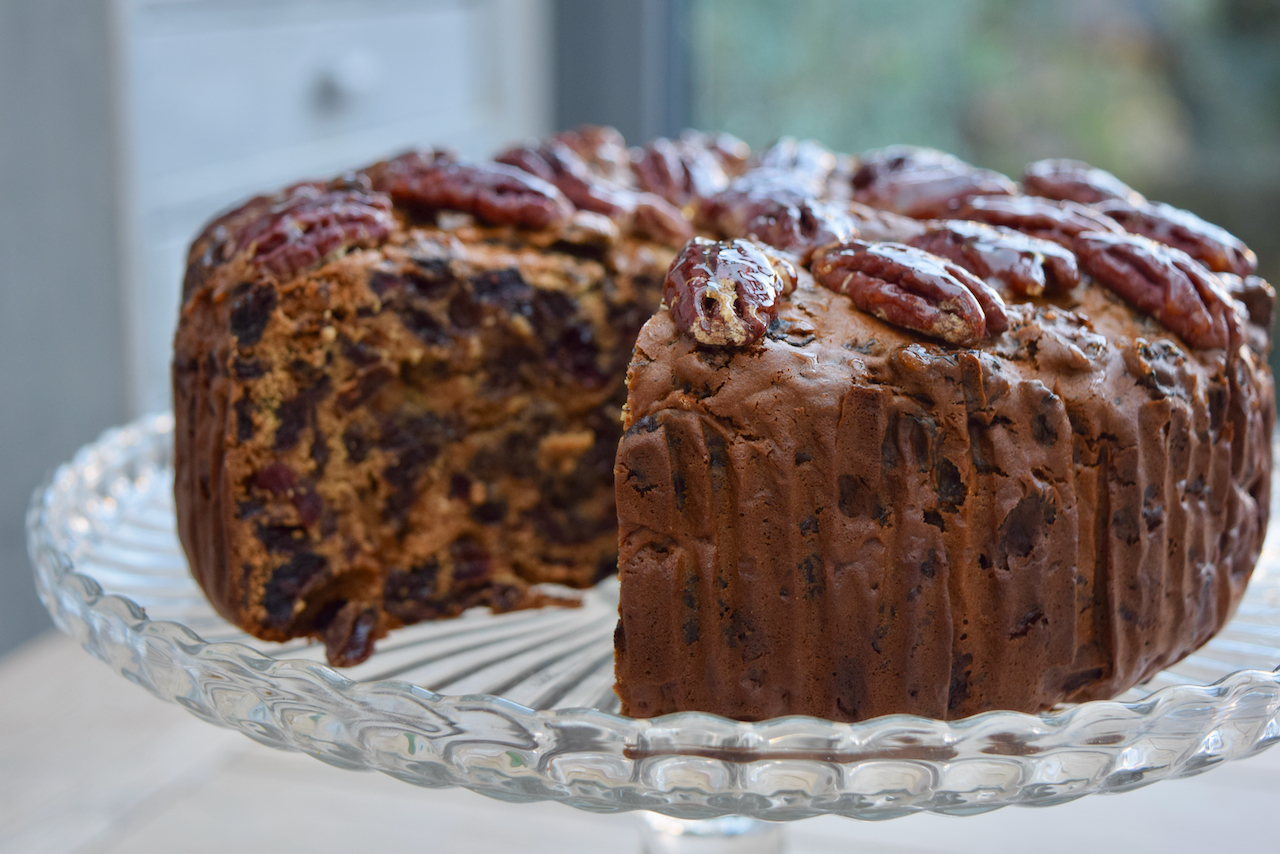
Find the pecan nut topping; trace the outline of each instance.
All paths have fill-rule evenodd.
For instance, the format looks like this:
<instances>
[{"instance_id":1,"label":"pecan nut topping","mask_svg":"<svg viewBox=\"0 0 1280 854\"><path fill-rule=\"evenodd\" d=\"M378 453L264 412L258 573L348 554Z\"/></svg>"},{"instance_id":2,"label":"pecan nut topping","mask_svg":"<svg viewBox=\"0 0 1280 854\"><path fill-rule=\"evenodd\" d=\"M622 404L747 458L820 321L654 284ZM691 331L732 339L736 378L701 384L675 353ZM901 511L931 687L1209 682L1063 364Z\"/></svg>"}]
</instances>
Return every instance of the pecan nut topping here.
<instances>
[{"instance_id":1,"label":"pecan nut topping","mask_svg":"<svg viewBox=\"0 0 1280 854\"><path fill-rule=\"evenodd\" d=\"M926 219L946 217L966 200L976 196L1009 196L1018 193L1015 183L1000 173L973 166L949 154L931 149L908 146L892 146L865 154L852 178L853 200L873 207L916 218Z\"/></svg>"},{"instance_id":2,"label":"pecan nut topping","mask_svg":"<svg viewBox=\"0 0 1280 854\"><path fill-rule=\"evenodd\" d=\"M1039 296L1047 290L1052 293L1063 293L1075 287L1080 279L1075 255L1055 242L1032 237L1011 229L963 220L933 222L926 232L903 242L948 259L985 280L997 279L1014 293L1023 296Z\"/></svg>"},{"instance_id":3,"label":"pecan nut topping","mask_svg":"<svg viewBox=\"0 0 1280 854\"><path fill-rule=\"evenodd\" d=\"M577 208L606 216L618 223L623 229L668 245L680 245L692 235L692 229L680 210L660 196L646 192L639 192L612 178L613 169L597 170L570 145L558 138L553 138L540 146L512 148L495 160L539 177L555 185Z\"/></svg>"},{"instance_id":4,"label":"pecan nut topping","mask_svg":"<svg viewBox=\"0 0 1280 854\"><path fill-rule=\"evenodd\" d=\"M923 234L928 230L930 223L887 211L883 211L857 202L847 201L844 206L852 219L859 239L870 242L886 242L907 243Z\"/></svg>"},{"instance_id":5,"label":"pecan nut topping","mask_svg":"<svg viewBox=\"0 0 1280 854\"><path fill-rule=\"evenodd\" d=\"M803 264L815 247L852 239L856 233L854 221L843 204L819 200L808 192L803 180L796 180L792 174L776 169L758 169L736 179L729 189L705 200L699 213L699 222L728 238L748 238L796 255Z\"/></svg>"},{"instance_id":6,"label":"pecan nut topping","mask_svg":"<svg viewBox=\"0 0 1280 854\"><path fill-rule=\"evenodd\" d=\"M659 137L644 147L633 162L633 169L641 189L659 196L674 205L682 207L695 200L711 196L727 187L730 180L720 163L711 152L674 140Z\"/></svg>"},{"instance_id":7,"label":"pecan nut topping","mask_svg":"<svg viewBox=\"0 0 1280 854\"><path fill-rule=\"evenodd\" d=\"M1270 331L1276 298L1276 292L1270 284L1260 277L1252 275L1244 277L1231 273L1220 272L1216 274L1227 292L1236 300L1244 306L1250 323Z\"/></svg>"},{"instance_id":8,"label":"pecan nut topping","mask_svg":"<svg viewBox=\"0 0 1280 854\"><path fill-rule=\"evenodd\" d=\"M1111 173L1078 160L1064 159L1046 159L1027 164L1024 170L1023 185L1027 194L1062 201L1070 201L1086 205L1109 200L1121 200L1136 204L1144 201L1142 196Z\"/></svg>"},{"instance_id":9,"label":"pecan nut topping","mask_svg":"<svg viewBox=\"0 0 1280 854\"><path fill-rule=\"evenodd\" d=\"M845 244L825 247L816 253L810 268L817 282L835 292L849 296L858 307L889 323L958 345L971 346L1008 326L1002 299L982 281L966 270L938 256L901 244L852 241Z\"/></svg>"},{"instance_id":10,"label":"pecan nut topping","mask_svg":"<svg viewBox=\"0 0 1280 854\"><path fill-rule=\"evenodd\" d=\"M1251 275L1257 268L1257 256L1240 240L1222 228L1204 220L1189 211L1160 203L1111 200L1093 206L1113 219L1129 232L1142 235L1182 251L1199 261L1214 272L1229 272L1241 276Z\"/></svg>"},{"instance_id":11,"label":"pecan nut topping","mask_svg":"<svg viewBox=\"0 0 1280 854\"><path fill-rule=\"evenodd\" d=\"M779 298L795 289L797 277L795 268L787 261L746 240L713 241L695 237L684 246L671 265L664 280L664 301L678 329L705 346L744 347L760 339L777 316Z\"/></svg>"},{"instance_id":12,"label":"pecan nut topping","mask_svg":"<svg viewBox=\"0 0 1280 854\"><path fill-rule=\"evenodd\" d=\"M1216 276L1187 254L1139 235L1085 232L1076 237L1076 253L1084 269L1096 280L1136 308L1151 315L1194 348L1205 349L1234 346L1241 333L1241 325L1233 300Z\"/></svg>"},{"instance_id":13,"label":"pecan nut topping","mask_svg":"<svg viewBox=\"0 0 1280 854\"><path fill-rule=\"evenodd\" d=\"M732 177L740 173L749 151L744 143L727 134L714 135L686 131L676 140L662 138L656 139L633 154L632 168L639 186L643 191L652 193L679 207L707 198L727 188Z\"/></svg>"},{"instance_id":14,"label":"pecan nut topping","mask_svg":"<svg viewBox=\"0 0 1280 854\"><path fill-rule=\"evenodd\" d=\"M810 195L822 195L827 179L837 167L837 157L832 151L814 140L800 140L790 137L784 137L760 153L756 168L764 170L778 170L789 175L796 182L804 186Z\"/></svg>"},{"instance_id":15,"label":"pecan nut topping","mask_svg":"<svg viewBox=\"0 0 1280 854\"><path fill-rule=\"evenodd\" d=\"M487 223L536 230L556 227L566 221L573 212L572 207L555 186L510 166L494 163L460 163L438 152L410 152L368 169L374 188L389 194L397 204L431 213L446 210L469 214Z\"/></svg>"},{"instance_id":16,"label":"pecan nut topping","mask_svg":"<svg viewBox=\"0 0 1280 854\"><path fill-rule=\"evenodd\" d=\"M569 147L584 161L592 172L610 182L622 186L627 186L631 180L631 154L621 133L611 126L584 125L575 129L556 134L552 139Z\"/></svg>"},{"instance_id":17,"label":"pecan nut topping","mask_svg":"<svg viewBox=\"0 0 1280 854\"><path fill-rule=\"evenodd\" d=\"M261 212L258 218L243 225L236 240L236 251L246 253L251 263L259 269L283 280L291 279L305 270L349 249L375 245L395 228L390 199L383 193L366 193L350 190L326 190L315 184L301 184L288 189L283 200Z\"/></svg>"},{"instance_id":18,"label":"pecan nut topping","mask_svg":"<svg viewBox=\"0 0 1280 854\"><path fill-rule=\"evenodd\" d=\"M1056 201L1030 196L1012 197L980 197L970 199L956 211L949 214L948 218L970 220L1010 228L1036 238L1054 241L1068 249L1073 249L1075 236L1085 231L1121 234L1126 233L1121 225L1097 210L1071 201Z\"/></svg>"}]
</instances>

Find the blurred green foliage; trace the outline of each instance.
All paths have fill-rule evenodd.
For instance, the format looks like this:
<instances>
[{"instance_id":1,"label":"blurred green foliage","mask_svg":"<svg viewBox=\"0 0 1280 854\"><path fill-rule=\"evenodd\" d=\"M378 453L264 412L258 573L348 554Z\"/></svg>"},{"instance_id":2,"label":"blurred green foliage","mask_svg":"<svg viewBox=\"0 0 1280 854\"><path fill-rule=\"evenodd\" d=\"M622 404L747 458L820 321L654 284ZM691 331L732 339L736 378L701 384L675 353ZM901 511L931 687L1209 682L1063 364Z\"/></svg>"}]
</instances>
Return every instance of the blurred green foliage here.
<instances>
[{"instance_id":1,"label":"blurred green foliage","mask_svg":"<svg viewBox=\"0 0 1280 854\"><path fill-rule=\"evenodd\" d=\"M1055 155L1080 158L1112 171L1150 197L1186 207L1240 235L1259 254L1261 275L1280 280L1280 0L898 0L892 4L871 0L690 0L687 37L692 56L694 125L733 132L757 147L781 135L808 136L849 153L898 142L932 146L1017 177L1027 161Z\"/></svg>"}]
</instances>

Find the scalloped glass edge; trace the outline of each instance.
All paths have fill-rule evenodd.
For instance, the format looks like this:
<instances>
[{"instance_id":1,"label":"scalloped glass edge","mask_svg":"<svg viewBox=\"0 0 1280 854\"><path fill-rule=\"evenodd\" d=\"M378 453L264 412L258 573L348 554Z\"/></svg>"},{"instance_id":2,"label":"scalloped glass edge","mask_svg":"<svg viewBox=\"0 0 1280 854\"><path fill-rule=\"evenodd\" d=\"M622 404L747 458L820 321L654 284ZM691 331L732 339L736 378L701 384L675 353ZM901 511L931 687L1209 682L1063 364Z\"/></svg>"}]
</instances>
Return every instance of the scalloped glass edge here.
<instances>
[{"instance_id":1,"label":"scalloped glass edge","mask_svg":"<svg viewBox=\"0 0 1280 854\"><path fill-rule=\"evenodd\" d=\"M1037 715L995 711L951 723L901 714L849 725L800 716L750 723L690 711L642 721L591 709L539 711L490 695L445 696L399 681L354 682L324 664L273 658L238 643L208 643L179 623L149 620L139 605L104 589L77 569L56 535L57 498L130 464L130 455L172 433L172 417L166 413L109 430L59 468L35 492L27 514L28 545L39 595L58 626L126 679L216 725L237 729L263 745L304 752L339 768L375 770L424 787L461 787L506 801L555 800L583 810L606 812L644 809L693 820L735 814L780 822L831 813L858 819L886 819L923 811L956 815L974 814L1009 805L1048 806L1096 793L1121 792L1169 778L1186 776L1259 752L1280 741L1280 671L1240 670L1208 686L1170 685L1137 702L1094 701Z\"/></svg>"}]
</instances>

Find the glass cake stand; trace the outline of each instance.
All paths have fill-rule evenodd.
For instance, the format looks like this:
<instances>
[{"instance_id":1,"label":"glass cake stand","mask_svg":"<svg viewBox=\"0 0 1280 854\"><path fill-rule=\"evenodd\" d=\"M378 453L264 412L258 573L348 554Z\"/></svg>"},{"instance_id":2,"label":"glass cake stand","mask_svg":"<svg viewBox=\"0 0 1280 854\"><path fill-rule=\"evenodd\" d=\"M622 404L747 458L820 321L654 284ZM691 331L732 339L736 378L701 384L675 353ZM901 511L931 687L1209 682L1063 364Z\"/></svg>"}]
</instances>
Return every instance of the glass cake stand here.
<instances>
[{"instance_id":1,"label":"glass cake stand","mask_svg":"<svg viewBox=\"0 0 1280 854\"><path fill-rule=\"evenodd\" d=\"M1046 806L1192 774L1267 749L1280 736L1280 543L1272 536L1236 617L1208 645L1119 699L1068 706L1040 715L995 711L951 723L899 714L852 725L796 716L749 724L697 712L643 720L620 717L612 686L612 635L617 613L617 581L609 580L582 595L582 605L495 615L478 609L453 620L420 624L392 633L367 662L341 672L324 665L323 646L307 642L267 643L247 636L215 615L190 577L176 535L172 504L172 418L160 414L108 432L56 471L34 495L26 523L39 594L58 625L128 680L212 723L238 730L265 745L304 752L337 767L378 771L423 787L462 787L506 801L553 800L594 812L644 810L650 851L686 850L687 844L719 840L723 851L781 851L781 822L830 813L858 819L887 819L923 811L966 816L1010 805Z\"/></svg>"}]
</instances>

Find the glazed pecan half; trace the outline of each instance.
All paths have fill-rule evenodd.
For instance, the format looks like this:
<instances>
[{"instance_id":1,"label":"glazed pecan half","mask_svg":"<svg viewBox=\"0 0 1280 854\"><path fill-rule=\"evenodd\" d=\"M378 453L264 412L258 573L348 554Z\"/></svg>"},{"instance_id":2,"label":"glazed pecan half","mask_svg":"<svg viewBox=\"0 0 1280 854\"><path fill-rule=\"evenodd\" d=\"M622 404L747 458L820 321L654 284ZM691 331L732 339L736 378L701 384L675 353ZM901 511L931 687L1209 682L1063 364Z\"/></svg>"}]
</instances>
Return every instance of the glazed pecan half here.
<instances>
[{"instance_id":1,"label":"glazed pecan half","mask_svg":"<svg viewBox=\"0 0 1280 854\"><path fill-rule=\"evenodd\" d=\"M1111 173L1078 160L1064 159L1047 159L1028 163L1024 170L1023 185L1027 194L1057 200L1088 204L1111 200L1119 200L1138 203L1144 200L1142 196Z\"/></svg>"},{"instance_id":2,"label":"glazed pecan half","mask_svg":"<svg viewBox=\"0 0 1280 854\"><path fill-rule=\"evenodd\" d=\"M740 173L749 151L746 144L727 134L704 134L694 131L686 131L676 139L659 138L632 153L632 168L640 188L654 194L679 207L707 198L727 188L732 177Z\"/></svg>"},{"instance_id":3,"label":"glazed pecan half","mask_svg":"<svg viewBox=\"0 0 1280 854\"><path fill-rule=\"evenodd\" d=\"M680 210L663 198L652 193L637 191L613 179L609 172L595 170L574 148L556 137L535 148L527 146L510 149L495 159L500 163L518 168L553 183L577 208L606 216L618 223L623 229L668 245L680 245L692 235L692 230Z\"/></svg>"},{"instance_id":4,"label":"glazed pecan half","mask_svg":"<svg viewBox=\"0 0 1280 854\"><path fill-rule=\"evenodd\" d=\"M1232 273L1221 272L1216 274L1227 292L1236 300L1245 306L1249 322L1269 331L1271 326L1276 298L1276 292L1270 284L1260 277L1253 275L1242 277Z\"/></svg>"},{"instance_id":5,"label":"glazed pecan half","mask_svg":"<svg viewBox=\"0 0 1280 854\"><path fill-rule=\"evenodd\" d=\"M858 307L894 325L919 332L957 345L973 346L991 334L1003 331L1008 323L1002 299L982 281L961 267L933 254L903 244L852 242L825 247L815 253L810 269L818 283L837 293L849 296Z\"/></svg>"},{"instance_id":6,"label":"glazed pecan half","mask_svg":"<svg viewBox=\"0 0 1280 854\"><path fill-rule=\"evenodd\" d=\"M859 239L871 242L887 242L908 243L926 232L930 225L929 221L924 221L877 209L857 202L847 201L844 206L853 221Z\"/></svg>"},{"instance_id":7,"label":"glazed pecan half","mask_svg":"<svg viewBox=\"0 0 1280 854\"><path fill-rule=\"evenodd\" d=\"M980 197L970 199L956 211L948 214L948 218L970 220L1010 228L1036 238L1054 241L1068 249L1073 249L1075 236L1086 231L1124 234L1124 230L1118 223L1092 208L1071 201L1057 201L1031 196L1012 197Z\"/></svg>"},{"instance_id":8,"label":"glazed pecan half","mask_svg":"<svg viewBox=\"0 0 1280 854\"><path fill-rule=\"evenodd\" d=\"M775 169L790 175L813 195L821 195L827 179L837 166L837 157L832 151L814 140L800 140L790 137L783 137L759 154L756 169Z\"/></svg>"},{"instance_id":9,"label":"glazed pecan half","mask_svg":"<svg viewBox=\"0 0 1280 854\"><path fill-rule=\"evenodd\" d=\"M1009 196L1018 193L1013 181L999 173L973 166L949 154L931 149L908 146L892 146L864 154L852 179L853 200L881 209L916 218L941 218L947 216L966 200L976 196Z\"/></svg>"},{"instance_id":10,"label":"glazed pecan half","mask_svg":"<svg viewBox=\"0 0 1280 854\"><path fill-rule=\"evenodd\" d=\"M766 248L747 240L714 241L696 237L685 245L670 267L664 280L664 301L677 328L703 346L744 347L760 339L777 315L779 298L796 287L796 270L789 262L769 252Z\"/></svg>"},{"instance_id":11,"label":"glazed pecan half","mask_svg":"<svg viewBox=\"0 0 1280 854\"><path fill-rule=\"evenodd\" d=\"M1217 277L1186 253L1139 235L1085 232L1077 236L1075 250L1082 266L1092 277L1136 308L1154 317L1193 347L1203 349L1233 346L1241 331L1240 322L1233 300Z\"/></svg>"},{"instance_id":12,"label":"glazed pecan half","mask_svg":"<svg viewBox=\"0 0 1280 854\"><path fill-rule=\"evenodd\" d=\"M734 181L730 188L704 201L699 213L700 224L729 238L749 238L793 254L804 264L815 247L853 239L856 233L853 220L842 203L821 201L809 193L809 183L784 170L763 168L750 171Z\"/></svg>"},{"instance_id":13,"label":"glazed pecan half","mask_svg":"<svg viewBox=\"0 0 1280 854\"><path fill-rule=\"evenodd\" d=\"M643 190L659 196L674 205L682 207L697 199L705 198L726 188L730 180L718 159L710 151L675 140L658 138L646 145L639 153L633 163L636 179Z\"/></svg>"},{"instance_id":14,"label":"glazed pecan half","mask_svg":"<svg viewBox=\"0 0 1280 854\"><path fill-rule=\"evenodd\" d=\"M584 125L572 130L560 132L552 138L557 142L562 143L571 149L586 163L593 173L612 183L622 186L631 186L631 154L621 133L611 126Z\"/></svg>"},{"instance_id":15,"label":"glazed pecan half","mask_svg":"<svg viewBox=\"0 0 1280 854\"><path fill-rule=\"evenodd\" d=\"M253 266L284 281L342 252L353 248L372 246L387 236L395 227L390 200L385 194L323 189L315 184L301 184L289 189L284 199L262 211L260 215L242 227L236 239L236 252L246 253Z\"/></svg>"},{"instance_id":16,"label":"glazed pecan half","mask_svg":"<svg viewBox=\"0 0 1280 854\"><path fill-rule=\"evenodd\" d=\"M1254 272L1257 266L1256 256L1244 243L1224 229L1206 221L1191 212L1161 203L1143 202L1133 203L1113 199L1093 206L1116 221L1129 232L1142 235L1182 251L1199 261L1214 272L1230 272L1240 276L1246 276Z\"/></svg>"},{"instance_id":17,"label":"glazed pecan half","mask_svg":"<svg viewBox=\"0 0 1280 854\"><path fill-rule=\"evenodd\" d=\"M437 152L410 152L370 168L368 172L375 188L388 194L399 205L429 213L445 210L470 214L487 223L536 230L556 227L566 221L573 212L572 206L555 186L510 166L494 163L461 163Z\"/></svg>"},{"instance_id":18,"label":"glazed pecan half","mask_svg":"<svg viewBox=\"0 0 1280 854\"><path fill-rule=\"evenodd\" d=\"M908 244L948 259L986 280L995 279L1003 283L1014 293L1024 296L1038 296L1047 290L1053 293L1067 292L1079 283L1079 271L1074 254L1055 242L1032 237L1012 229L964 220L935 221L926 232L909 240Z\"/></svg>"}]
</instances>

